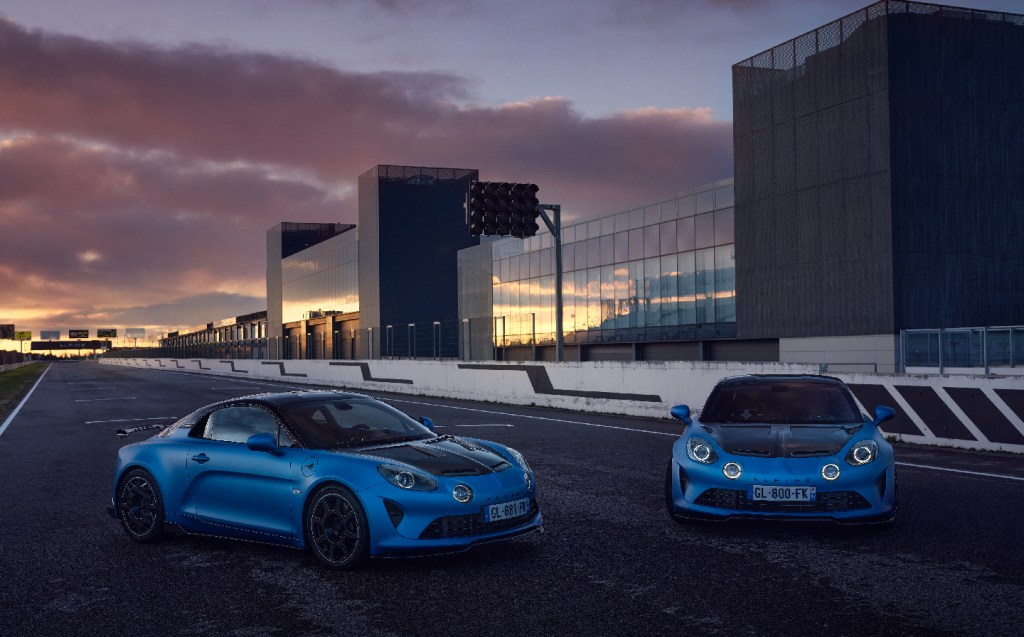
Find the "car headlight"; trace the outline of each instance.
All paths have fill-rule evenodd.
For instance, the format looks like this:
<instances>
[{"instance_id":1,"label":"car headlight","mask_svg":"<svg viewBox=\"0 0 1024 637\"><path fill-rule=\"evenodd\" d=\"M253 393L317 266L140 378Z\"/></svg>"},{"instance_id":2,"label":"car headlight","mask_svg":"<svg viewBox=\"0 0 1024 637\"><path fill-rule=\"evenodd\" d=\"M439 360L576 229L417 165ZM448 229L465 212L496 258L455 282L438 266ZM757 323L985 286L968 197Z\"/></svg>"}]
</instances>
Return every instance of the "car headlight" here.
<instances>
[{"instance_id":1,"label":"car headlight","mask_svg":"<svg viewBox=\"0 0 1024 637\"><path fill-rule=\"evenodd\" d=\"M688 457L694 461L703 464L713 464L718 458L717 454L709 441L699 437L692 437L687 442L686 448Z\"/></svg>"},{"instance_id":2,"label":"car headlight","mask_svg":"<svg viewBox=\"0 0 1024 637\"><path fill-rule=\"evenodd\" d=\"M875 460L877 456L877 444L872 440L864 440L854 445L847 454L845 459L848 464L855 466L859 466L868 464Z\"/></svg>"},{"instance_id":3,"label":"car headlight","mask_svg":"<svg viewBox=\"0 0 1024 637\"><path fill-rule=\"evenodd\" d=\"M505 447L509 453L521 468L529 473L531 470L523 455L516 450L511 448Z\"/></svg>"},{"instance_id":4,"label":"car headlight","mask_svg":"<svg viewBox=\"0 0 1024 637\"><path fill-rule=\"evenodd\" d=\"M395 465L378 465L377 470L386 480L395 486L404 490L427 491L433 491L437 489L437 483L435 479L424 473L406 467Z\"/></svg>"}]
</instances>

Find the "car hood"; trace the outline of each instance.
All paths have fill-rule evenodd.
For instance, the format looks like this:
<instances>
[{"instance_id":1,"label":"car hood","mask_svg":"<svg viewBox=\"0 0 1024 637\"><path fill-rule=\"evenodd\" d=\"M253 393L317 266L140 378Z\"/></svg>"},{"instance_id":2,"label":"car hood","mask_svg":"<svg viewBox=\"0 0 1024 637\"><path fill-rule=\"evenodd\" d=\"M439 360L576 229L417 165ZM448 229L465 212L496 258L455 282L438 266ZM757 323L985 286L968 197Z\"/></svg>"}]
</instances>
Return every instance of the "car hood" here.
<instances>
[{"instance_id":1,"label":"car hood","mask_svg":"<svg viewBox=\"0 0 1024 637\"><path fill-rule=\"evenodd\" d=\"M344 453L397 462L412 466L432 475L443 476L467 476L489 474L509 468L511 464L502 456L491 450L453 436L442 436L434 439L354 450L348 448Z\"/></svg>"},{"instance_id":2,"label":"car hood","mask_svg":"<svg viewBox=\"0 0 1024 637\"><path fill-rule=\"evenodd\" d=\"M860 429L864 425L765 425L702 425L703 431L710 435L725 452L736 455L760 457L808 457L836 455Z\"/></svg>"}]
</instances>

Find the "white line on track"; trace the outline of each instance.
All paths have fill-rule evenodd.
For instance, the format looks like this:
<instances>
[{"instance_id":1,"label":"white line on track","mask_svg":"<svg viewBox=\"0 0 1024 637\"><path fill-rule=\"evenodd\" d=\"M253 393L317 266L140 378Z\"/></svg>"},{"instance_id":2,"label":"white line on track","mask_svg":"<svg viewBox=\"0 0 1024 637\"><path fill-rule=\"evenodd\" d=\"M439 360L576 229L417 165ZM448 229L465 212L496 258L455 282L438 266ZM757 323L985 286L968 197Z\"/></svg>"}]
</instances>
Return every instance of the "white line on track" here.
<instances>
[{"instance_id":1,"label":"white line on track","mask_svg":"<svg viewBox=\"0 0 1024 637\"><path fill-rule=\"evenodd\" d=\"M0 434L1 436L11 423L38 386L50 368L49 364L32 387L22 400L0 427Z\"/></svg>"},{"instance_id":2,"label":"white line on track","mask_svg":"<svg viewBox=\"0 0 1024 637\"><path fill-rule=\"evenodd\" d=\"M83 424L111 423L122 422L149 421L150 420L174 420L178 418L178 416L168 416L164 417L137 418L125 419L100 420L88 421Z\"/></svg>"},{"instance_id":3,"label":"white line on track","mask_svg":"<svg viewBox=\"0 0 1024 637\"><path fill-rule=\"evenodd\" d=\"M87 399L76 399L75 401L76 403L83 402L109 401L112 400L136 400L136 397L113 397L109 398Z\"/></svg>"},{"instance_id":4,"label":"white line on track","mask_svg":"<svg viewBox=\"0 0 1024 637\"><path fill-rule=\"evenodd\" d=\"M972 471L957 469L924 465L902 462L896 462L896 465L924 469L962 474L985 477L989 477L1009 480L1024 481L1024 477Z\"/></svg>"},{"instance_id":5,"label":"white line on track","mask_svg":"<svg viewBox=\"0 0 1024 637\"><path fill-rule=\"evenodd\" d=\"M450 409L482 413L511 417L529 419L568 423L590 427L629 431L633 432L675 437L679 437L679 433L672 433L660 432L648 430L583 422L574 420L519 414L481 409L443 405L414 401L388 398L388 402L404 403L437 407L441 407Z\"/></svg>"},{"instance_id":6,"label":"white line on track","mask_svg":"<svg viewBox=\"0 0 1024 637\"><path fill-rule=\"evenodd\" d=\"M404 400L391 400L395 402L402 402L412 404L438 407L516 417L568 423L592 427L604 428L659 435L677 437L678 433L669 433L623 427L614 426L563 419L516 414L478 409ZM1018 481L1024 481L1024 477L999 474L976 472L948 468L897 462L898 465L930 470L940 471Z\"/></svg>"},{"instance_id":7,"label":"white line on track","mask_svg":"<svg viewBox=\"0 0 1024 637\"><path fill-rule=\"evenodd\" d=\"M510 428L516 426L513 424L463 424L459 425L440 425L437 427L457 427L462 428L485 427L503 427Z\"/></svg>"}]
</instances>

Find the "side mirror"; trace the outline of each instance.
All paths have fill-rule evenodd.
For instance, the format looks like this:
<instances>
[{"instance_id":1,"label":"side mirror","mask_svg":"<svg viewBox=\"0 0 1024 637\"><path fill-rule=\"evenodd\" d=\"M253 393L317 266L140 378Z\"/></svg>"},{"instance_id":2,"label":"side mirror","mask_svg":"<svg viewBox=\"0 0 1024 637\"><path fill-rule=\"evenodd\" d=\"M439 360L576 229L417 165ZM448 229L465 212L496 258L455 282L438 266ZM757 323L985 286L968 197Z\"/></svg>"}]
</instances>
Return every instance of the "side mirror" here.
<instances>
[{"instance_id":1,"label":"side mirror","mask_svg":"<svg viewBox=\"0 0 1024 637\"><path fill-rule=\"evenodd\" d=\"M429 429L430 431L434 431L434 426L433 422L430 418L423 416L419 417L419 422Z\"/></svg>"},{"instance_id":2,"label":"side mirror","mask_svg":"<svg viewBox=\"0 0 1024 637\"><path fill-rule=\"evenodd\" d=\"M875 407L875 425L879 424L885 421L890 420L895 416L895 410L889 406L880 405Z\"/></svg>"},{"instance_id":3,"label":"side mirror","mask_svg":"<svg viewBox=\"0 0 1024 637\"><path fill-rule=\"evenodd\" d=\"M689 405L677 405L672 407L670 411L671 416L683 422L688 426L692 424Z\"/></svg>"},{"instance_id":4,"label":"side mirror","mask_svg":"<svg viewBox=\"0 0 1024 637\"><path fill-rule=\"evenodd\" d=\"M281 452L276 443L275 435L264 432L254 434L247 439L246 444L247 448L253 451L270 453L274 455L281 455Z\"/></svg>"}]
</instances>

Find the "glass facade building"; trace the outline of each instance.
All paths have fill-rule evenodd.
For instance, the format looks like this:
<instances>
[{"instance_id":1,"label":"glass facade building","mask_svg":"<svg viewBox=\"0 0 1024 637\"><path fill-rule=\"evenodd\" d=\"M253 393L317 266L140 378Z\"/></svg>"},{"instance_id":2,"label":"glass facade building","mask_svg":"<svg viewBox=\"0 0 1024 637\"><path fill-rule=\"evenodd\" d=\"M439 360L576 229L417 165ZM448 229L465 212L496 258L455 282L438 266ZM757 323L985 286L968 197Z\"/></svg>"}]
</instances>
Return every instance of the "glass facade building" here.
<instances>
[{"instance_id":1,"label":"glass facade building","mask_svg":"<svg viewBox=\"0 0 1024 637\"><path fill-rule=\"evenodd\" d=\"M733 181L725 180L646 205L589 220L562 226L563 286L563 331L566 344L581 344L731 338L736 334ZM554 344L555 337L555 254L553 236L546 229L529 239L503 239L492 243L492 272L493 334L496 347Z\"/></svg>"},{"instance_id":2,"label":"glass facade building","mask_svg":"<svg viewBox=\"0 0 1024 637\"><path fill-rule=\"evenodd\" d=\"M359 308L358 271L358 231L354 228L282 259L281 263L282 279L282 321L286 323L327 316L357 312Z\"/></svg>"}]
</instances>

